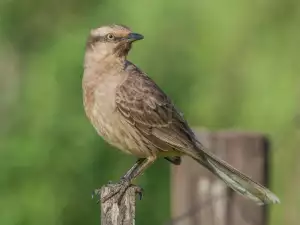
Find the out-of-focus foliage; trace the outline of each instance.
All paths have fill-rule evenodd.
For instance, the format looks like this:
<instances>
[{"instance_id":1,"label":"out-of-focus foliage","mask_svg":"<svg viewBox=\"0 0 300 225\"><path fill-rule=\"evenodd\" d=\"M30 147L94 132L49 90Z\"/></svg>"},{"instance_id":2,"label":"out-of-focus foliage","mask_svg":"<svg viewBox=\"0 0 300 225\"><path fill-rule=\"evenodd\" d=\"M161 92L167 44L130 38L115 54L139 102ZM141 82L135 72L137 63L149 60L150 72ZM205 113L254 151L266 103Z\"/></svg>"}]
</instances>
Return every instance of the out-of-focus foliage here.
<instances>
[{"instance_id":1,"label":"out-of-focus foliage","mask_svg":"<svg viewBox=\"0 0 300 225\"><path fill-rule=\"evenodd\" d=\"M299 192L300 184L300 130L300 63L300 0L238 0L188 1L154 0L146 2L137 0L127 1L80 0L53 1L29 0L24 1L2 0L0 4L0 148L0 224L6 225L99 224L99 208L91 198L91 191L110 180L118 180L136 159L115 151L100 139L85 117L82 106L81 79L85 40L90 28L109 23L120 23L128 25L145 36L144 40L135 44L129 58L144 70L171 96L193 126L204 126L210 129L239 129L264 132L270 136L272 143L272 170L271 188L283 200L281 205L271 207L271 225L299 224L300 196ZM138 203L137 225L161 224L170 218L169 164L161 159L137 181L146 189L144 201Z\"/></svg>"}]
</instances>

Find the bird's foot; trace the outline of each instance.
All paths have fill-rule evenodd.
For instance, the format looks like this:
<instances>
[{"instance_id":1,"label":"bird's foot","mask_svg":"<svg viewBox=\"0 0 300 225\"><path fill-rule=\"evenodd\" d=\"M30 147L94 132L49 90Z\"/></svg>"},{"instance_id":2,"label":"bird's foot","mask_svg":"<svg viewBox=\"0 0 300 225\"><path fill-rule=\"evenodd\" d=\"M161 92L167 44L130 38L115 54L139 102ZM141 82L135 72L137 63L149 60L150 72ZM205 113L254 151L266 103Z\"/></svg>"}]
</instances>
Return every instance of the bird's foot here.
<instances>
[{"instance_id":1,"label":"bird's foot","mask_svg":"<svg viewBox=\"0 0 300 225\"><path fill-rule=\"evenodd\" d=\"M109 185L113 185L113 189L112 192L111 192L105 196L104 195L101 199L102 203L103 203L112 198L113 196L114 198L114 202L120 203L121 199L122 201L123 196L128 188L129 188L131 184L129 180L123 179L121 179L118 183L114 185L112 184Z\"/></svg>"},{"instance_id":2,"label":"bird's foot","mask_svg":"<svg viewBox=\"0 0 300 225\"><path fill-rule=\"evenodd\" d=\"M122 200L125 193L129 187L134 187L136 194L138 194L138 195L140 199L141 200L143 196L143 190L141 187L131 184L129 180L125 179L122 178L117 184L112 184L112 182L110 181L107 186L109 187L113 187L112 191L106 195L101 198L101 202L103 203L112 198L114 198L114 203L116 203L120 204L121 200ZM101 189L96 189L93 194L92 197L95 195L101 195ZM99 203L99 202L100 201L96 202Z\"/></svg>"}]
</instances>

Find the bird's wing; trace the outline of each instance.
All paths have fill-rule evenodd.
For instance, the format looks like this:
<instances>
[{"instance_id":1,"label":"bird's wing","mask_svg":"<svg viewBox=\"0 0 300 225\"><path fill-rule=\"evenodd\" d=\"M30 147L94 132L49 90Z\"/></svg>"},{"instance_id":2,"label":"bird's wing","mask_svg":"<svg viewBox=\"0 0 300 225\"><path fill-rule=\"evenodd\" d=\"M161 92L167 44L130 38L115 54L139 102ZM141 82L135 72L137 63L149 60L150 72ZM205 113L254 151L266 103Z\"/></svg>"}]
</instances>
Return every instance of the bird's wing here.
<instances>
[{"instance_id":1,"label":"bird's wing","mask_svg":"<svg viewBox=\"0 0 300 225\"><path fill-rule=\"evenodd\" d=\"M131 70L127 78L118 88L116 92L116 108L126 121L140 131L141 134L143 135L154 144L161 143L165 146L166 144L172 148L180 151L181 150L194 149L196 141L194 134L181 114L174 106L167 96L151 79L136 68ZM164 146L160 148L163 150Z\"/></svg>"}]
</instances>

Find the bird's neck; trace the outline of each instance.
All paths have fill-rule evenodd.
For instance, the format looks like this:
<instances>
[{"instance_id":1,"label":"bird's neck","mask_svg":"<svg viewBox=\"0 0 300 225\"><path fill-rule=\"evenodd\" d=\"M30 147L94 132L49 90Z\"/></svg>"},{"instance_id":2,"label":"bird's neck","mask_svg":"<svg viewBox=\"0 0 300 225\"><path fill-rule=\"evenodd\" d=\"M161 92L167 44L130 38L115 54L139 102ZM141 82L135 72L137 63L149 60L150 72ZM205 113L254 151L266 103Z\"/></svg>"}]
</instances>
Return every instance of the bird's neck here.
<instances>
[{"instance_id":1,"label":"bird's neck","mask_svg":"<svg viewBox=\"0 0 300 225\"><path fill-rule=\"evenodd\" d=\"M100 52L102 53L91 51L87 51L85 55L84 63L84 67L86 68L91 67L99 67L117 66L124 63L126 60L126 55L122 56L105 52Z\"/></svg>"},{"instance_id":2,"label":"bird's neck","mask_svg":"<svg viewBox=\"0 0 300 225\"><path fill-rule=\"evenodd\" d=\"M121 73L124 69L126 64L126 57L119 57L115 55L95 54L87 52L85 56L84 67L84 74L83 81L88 81L88 83L90 83L96 80L98 80L105 77L106 76L117 76L123 74Z\"/></svg>"}]
</instances>

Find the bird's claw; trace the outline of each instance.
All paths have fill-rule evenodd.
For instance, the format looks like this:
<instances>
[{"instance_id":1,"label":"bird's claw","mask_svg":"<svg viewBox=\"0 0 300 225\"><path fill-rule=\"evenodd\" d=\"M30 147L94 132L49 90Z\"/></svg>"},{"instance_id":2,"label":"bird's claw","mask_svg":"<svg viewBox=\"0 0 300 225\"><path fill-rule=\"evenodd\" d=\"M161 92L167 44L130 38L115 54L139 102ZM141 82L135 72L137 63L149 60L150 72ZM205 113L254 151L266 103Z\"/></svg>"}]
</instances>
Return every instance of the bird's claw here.
<instances>
[{"instance_id":1,"label":"bird's claw","mask_svg":"<svg viewBox=\"0 0 300 225\"><path fill-rule=\"evenodd\" d=\"M141 187L131 184L129 180L125 179L121 179L117 184L112 184L112 182L109 182L108 186L112 185L114 186L114 190L105 196L101 198L101 202L103 203L112 198L113 196L114 198L114 203L120 204L123 197L129 187L135 187L135 191L137 195L138 194L140 200L142 199L143 195L143 190ZM96 189L93 196L96 195L100 195L101 191L102 190ZM99 203L99 201L96 202Z\"/></svg>"},{"instance_id":2,"label":"bird's claw","mask_svg":"<svg viewBox=\"0 0 300 225\"><path fill-rule=\"evenodd\" d=\"M123 179L121 179L118 183L114 185L114 191L111 192L105 196L101 198L101 202L103 203L110 199L110 198L114 197L114 203L120 203L122 199L124 194L126 191L130 186L131 185L129 180ZM111 181L109 184L110 185L112 185Z\"/></svg>"},{"instance_id":3,"label":"bird's claw","mask_svg":"<svg viewBox=\"0 0 300 225\"><path fill-rule=\"evenodd\" d=\"M137 194L138 194L140 200L142 200L144 192L144 189L138 186L135 186L136 190L135 189L136 193Z\"/></svg>"},{"instance_id":4,"label":"bird's claw","mask_svg":"<svg viewBox=\"0 0 300 225\"><path fill-rule=\"evenodd\" d=\"M101 194L101 189L96 189L94 191L93 189L91 196L93 200L95 196L100 196ZM108 180L108 185L110 185L114 183L110 180L109 182ZM97 202L98 205L99 201L99 199Z\"/></svg>"},{"instance_id":5,"label":"bird's claw","mask_svg":"<svg viewBox=\"0 0 300 225\"><path fill-rule=\"evenodd\" d=\"M92 197L93 200L95 196L100 196L101 194L101 189L94 189L96 190L92 191L91 197ZM99 204L100 200L99 200L95 203L98 204Z\"/></svg>"},{"instance_id":6,"label":"bird's claw","mask_svg":"<svg viewBox=\"0 0 300 225\"><path fill-rule=\"evenodd\" d=\"M114 181L110 180L108 181L108 185L113 184L113 182Z\"/></svg>"}]
</instances>

